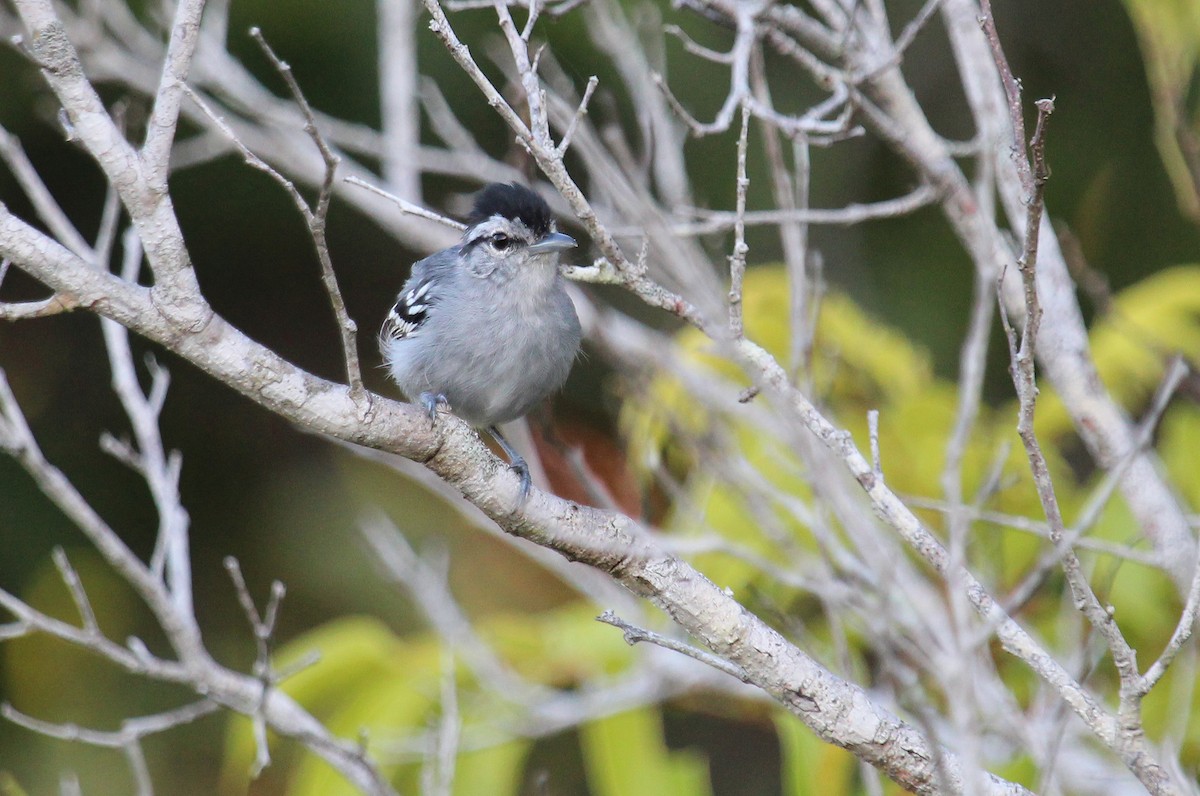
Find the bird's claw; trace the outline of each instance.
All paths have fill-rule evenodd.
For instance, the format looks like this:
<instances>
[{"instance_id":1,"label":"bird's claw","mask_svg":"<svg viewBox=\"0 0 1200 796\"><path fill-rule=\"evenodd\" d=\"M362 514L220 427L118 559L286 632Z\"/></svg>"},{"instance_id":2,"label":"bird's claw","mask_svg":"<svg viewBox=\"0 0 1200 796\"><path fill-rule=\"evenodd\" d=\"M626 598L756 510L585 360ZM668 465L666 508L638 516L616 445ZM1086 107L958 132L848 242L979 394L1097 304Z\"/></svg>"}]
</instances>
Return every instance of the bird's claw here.
<instances>
[{"instance_id":1,"label":"bird's claw","mask_svg":"<svg viewBox=\"0 0 1200 796\"><path fill-rule=\"evenodd\" d=\"M437 412L439 405L449 405L445 395L440 393L424 392L419 395L419 401L426 411L432 426L435 422L437 417Z\"/></svg>"},{"instance_id":2,"label":"bird's claw","mask_svg":"<svg viewBox=\"0 0 1200 796\"><path fill-rule=\"evenodd\" d=\"M527 500L531 489L531 477L529 467L523 458L516 456L509 464L511 470L519 476L520 480L520 504L524 504Z\"/></svg>"}]
</instances>

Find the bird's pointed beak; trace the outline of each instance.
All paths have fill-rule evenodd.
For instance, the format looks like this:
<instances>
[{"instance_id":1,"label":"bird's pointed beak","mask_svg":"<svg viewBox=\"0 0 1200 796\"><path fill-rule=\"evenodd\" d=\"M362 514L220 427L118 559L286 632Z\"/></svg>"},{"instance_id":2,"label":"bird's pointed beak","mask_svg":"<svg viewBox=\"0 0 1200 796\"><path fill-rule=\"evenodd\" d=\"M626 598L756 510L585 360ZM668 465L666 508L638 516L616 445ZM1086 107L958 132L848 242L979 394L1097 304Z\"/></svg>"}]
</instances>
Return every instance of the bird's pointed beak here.
<instances>
[{"instance_id":1,"label":"bird's pointed beak","mask_svg":"<svg viewBox=\"0 0 1200 796\"><path fill-rule=\"evenodd\" d=\"M556 232L553 232L548 234L540 240L528 247L528 251L535 254L550 253L565 251L577 247L576 241L568 235Z\"/></svg>"}]
</instances>

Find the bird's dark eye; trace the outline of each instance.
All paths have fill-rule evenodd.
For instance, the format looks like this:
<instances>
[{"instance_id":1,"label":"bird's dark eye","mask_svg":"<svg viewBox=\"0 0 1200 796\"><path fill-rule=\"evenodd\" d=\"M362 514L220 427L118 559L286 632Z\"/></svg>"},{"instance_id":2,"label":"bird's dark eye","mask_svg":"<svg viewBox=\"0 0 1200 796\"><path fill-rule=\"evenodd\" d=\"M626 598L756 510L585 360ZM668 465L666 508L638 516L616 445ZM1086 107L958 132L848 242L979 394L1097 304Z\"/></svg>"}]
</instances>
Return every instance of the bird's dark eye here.
<instances>
[{"instance_id":1,"label":"bird's dark eye","mask_svg":"<svg viewBox=\"0 0 1200 796\"><path fill-rule=\"evenodd\" d=\"M502 232L498 232L491 236L491 243L494 248L499 251L503 251L511 247L512 241L509 236Z\"/></svg>"}]
</instances>

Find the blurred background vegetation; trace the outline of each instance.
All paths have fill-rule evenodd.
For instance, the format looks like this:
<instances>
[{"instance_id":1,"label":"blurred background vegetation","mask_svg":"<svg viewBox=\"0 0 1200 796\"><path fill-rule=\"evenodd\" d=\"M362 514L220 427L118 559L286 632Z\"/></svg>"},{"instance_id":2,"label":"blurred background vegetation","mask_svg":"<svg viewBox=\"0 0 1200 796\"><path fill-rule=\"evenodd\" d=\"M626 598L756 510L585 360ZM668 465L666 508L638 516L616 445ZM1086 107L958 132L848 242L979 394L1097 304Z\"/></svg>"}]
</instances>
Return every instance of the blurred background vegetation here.
<instances>
[{"instance_id":1,"label":"blurred background vegetation","mask_svg":"<svg viewBox=\"0 0 1200 796\"><path fill-rule=\"evenodd\" d=\"M365 506L382 506L418 548L432 542L449 550L451 586L462 605L519 665L525 649L550 669L537 677L567 686L593 667L620 667L629 652L611 627L585 625L597 611L572 604L572 592L513 551L481 535L421 488L293 428L161 350L152 351L174 379L161 424L167 444L183 452L182 498L190 513L197 611L210 648L223 663L248 670L255 648L220 560L238 557L254 594L264 597L273 578L288 584L278 637L284 644L320 628L307 644L333 643L326 654L373 688L410 690L411 702L372 695L395 711L387 716L342 716L352 736L356 722L421 727L437 697L440 656L409 607L379 573L357 527ZM1091 267L1118 291L1170 266L1200 261L1200 225L1164 165L1147 67L1133 19L1118 0L999 0L994 10L1009 59L1029 98L1057 96L1047 152L1053 171L1046 204L1055 223L1071 231ZM462 763L461 793L704 794L837 793L849 788L854 767L790 722L775 723L769 710L694 698L613 718L555 737L503 747ZM251 336L320 376L340 378L338 340L303 223L277 186L232 156L183 172L170 183L202 288L216 310ZM100 432L125 428L94 315L82 313L0 326L0 359L45 451L135 550L150 552L157 522L143 482L98 450ZM930 376L953 380L971 296L972 266L935 206L901 219L812 230L828 283L929 358ZM269 87L279 83L244 31L255 25L290 65L315 108L372 126L378 124L374 8L369 0L235 0L231 12L229 49ZM148 615L14 463L0 457L0 584L54 615L71 616L71 603L49 559L53 546L64 546L82 575L107 634L155 639ZM0 646L0 697L36 717L98 727L177 704L181 694L120 675L87 654L35 637ZM63 208L85 233L96 229L105 187L89 157L62 139L52 98L34 67L11 48L0 49L0 123L19 138ZM359 323L368 387L394 396L377 365L373 335L413 260L428 252L406 250L385 231L335 203L328 230L331 250L350 313ZM245 791L245 732L220 714L147 743L160 793L195 794ZM51 740L0 722L0 793L51 793L62 770L77 771L86 793L125 793L132 787L121 755ZM913 187L909 171L869 137L813 151L813 207L831 207L892 197ZM553 413L561 436L583 441L619 472L618 388L600 356L581 359ZM938 132L958 140L971 136L970 118L937 18L907 53L904 70ZM503 157L512 139L431 34L418 36L421 63L489 153ZM687 142L697 205L729 206L733 192L733 134ZM689 58L673 39L666 44L672 87L689 108L716 108L728 83L715 66ZM585 43L579 14L538 23L563 66L581 81L597 73L602 91L610 68ZM436 210L477 185L425 178L425 197ZM492 11L457 14L461 38L474 43L495 25ZM766 228L749 233L753 264L778 261L778 238ZM1009 400L1001 346L995 346L988 398L998 406ZM658 11L718 49L729 42L663 3ZM771 205L761 157L751 149L751 206ZM295 771L285 755L252 792L279 793ZM0 199L25 218L33 215L9 174L0 172ZM36 287L14 273L5 286L5 300L38 295ZM296 793L335 793L316 766ZM545 639L575 627L580 643L552 651ZM897 25L913 15L920 2L888 2ZM330 684L314 675L294 687L317 698ZM640 791L608 759L639 772ZM397 774L412 793L415 774ZM714 240L716 264L728 242Z\"/></svg>"}]
</instances>

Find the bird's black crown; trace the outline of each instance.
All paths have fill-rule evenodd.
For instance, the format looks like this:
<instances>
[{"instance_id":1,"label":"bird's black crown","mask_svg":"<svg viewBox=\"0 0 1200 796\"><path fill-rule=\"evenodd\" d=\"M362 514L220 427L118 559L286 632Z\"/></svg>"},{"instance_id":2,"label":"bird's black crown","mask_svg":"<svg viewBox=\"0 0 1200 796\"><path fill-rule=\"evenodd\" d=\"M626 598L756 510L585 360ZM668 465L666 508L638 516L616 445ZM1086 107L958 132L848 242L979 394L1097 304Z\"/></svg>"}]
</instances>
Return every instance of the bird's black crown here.
<instances>
[{"instance_id":1,"label":"bird's black crown","mask_svg":"<svg viewBox=\"0 0 1200 796\"><path fill-rule=\"evenodd\" d=\"M488 185L476 194L472 211L468 219L469 224L473 226L496 215L509 219L518 219L538 237L543 237L551 231L552 215L548 204L535 192L516 183L507 184L493 183Z\"/></svg>"}]
</instances>

